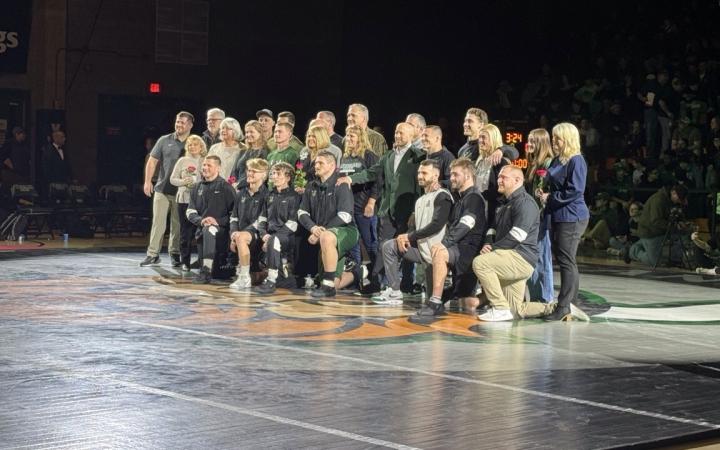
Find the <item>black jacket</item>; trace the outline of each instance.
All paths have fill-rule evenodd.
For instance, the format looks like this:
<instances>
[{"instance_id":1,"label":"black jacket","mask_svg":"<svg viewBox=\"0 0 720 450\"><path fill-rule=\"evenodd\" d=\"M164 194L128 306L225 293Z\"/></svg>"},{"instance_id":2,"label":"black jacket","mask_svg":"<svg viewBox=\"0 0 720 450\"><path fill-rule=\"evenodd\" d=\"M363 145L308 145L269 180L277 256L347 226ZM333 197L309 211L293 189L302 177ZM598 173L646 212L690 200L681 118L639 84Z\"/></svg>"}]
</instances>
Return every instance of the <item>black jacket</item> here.
<instances>
[{"instance_id":1,"label":"black jacket","mask_svg":"<svg viewBox=\"0 0 720 450\"><path fill-rule=\"evenodd\" d=\"M539 209L534 198L525 191L524 187L520 186L508 199L503 198L497 210L495 221L491 226L494 230L496 237L495 241L492 245L493 250L500 249L512 249L516 251L529 263L534 267L538 260L538 252L537 243L539 223Z\"/></svg>"},{"instance_id":2,"label":"black jacket","mask_svg":"<svg viewBox=\"0 0 720 450\"><path fill-rule=\"evenodd\" d=\"M260 149L251 149L241 150L239 155L231 172L231 176L235 177L237 181L237 187L238 191L247 186L246 165L247 161L254 158L267 159L268 152L267 148L262 148Z\"/></svg>"},{"instance_id":3,"label":"black jacket","mask_svg":"<svg viewBox=\"0 0 720 450\"><path fill-rule=\"evenodd\" d=\"M462 246L466 245L474 247L475 250L479 250L483 242L486 230L485 211L485 203L479 189L474 186L459 194L457 201L454 204L450 215L449 226L442 243L447 249L453 246Z\"/></svg>"},{"instance_id":4,"label":"black jacket","mask_svg":"<svg viewBox=\"0 0 720 450\"><path fill-rule=\"evenodd\" d=\"M263 225L260 222L266 222L266 218L262 216L263 209L269 192L265 184L262 184L257 192L252 196L247 186L243 188L236 193L235 203L230 220L230 233L237 231L244 231L259 232Z\"/></svg>"},{"instance_id":5,"label":"black jacket","mask_svg":"<svg viewBox=\"0 0 720 450\"><path fill-rule=\"evenodd\" d=\"M213 217L221 227L228 227L235 200L235 189L223 178L219 176L212 181L203 181L199 183L192 189L186 215L190 222L199 227L201 226L200 222L207 217Z\"/></svg>"},{"instance_id":6,"label":"black jacket","mask_svg":"<svg viewBox=\"0 0 720 450\"><path fill-rule=\"evenodd\" d=\"M261 216L267 220L259 222L260 227L258 231L261 237L266 234L285 236L293 236L297 230L298 223L297 220L298 209L300 202L300 197L294 190L292 186L289 187L279 192L275 189L268 193L262 215Z\"/></svg>"},{"instance_id":7,"label":"black jacket","mask_svg":"<svg viewBox=\"0 0 720 450\"><path fill-rule=\"evenodd\" d=\"M346 226L354 223L353 217L354 201L350 187L346 184L336 185L338 174L333 174L323 183L318 178L307 185L298 214L298 218L301 224L309 231L315 226L321 226L327 228L334 228Z\"/></svg>"}]
</instances>

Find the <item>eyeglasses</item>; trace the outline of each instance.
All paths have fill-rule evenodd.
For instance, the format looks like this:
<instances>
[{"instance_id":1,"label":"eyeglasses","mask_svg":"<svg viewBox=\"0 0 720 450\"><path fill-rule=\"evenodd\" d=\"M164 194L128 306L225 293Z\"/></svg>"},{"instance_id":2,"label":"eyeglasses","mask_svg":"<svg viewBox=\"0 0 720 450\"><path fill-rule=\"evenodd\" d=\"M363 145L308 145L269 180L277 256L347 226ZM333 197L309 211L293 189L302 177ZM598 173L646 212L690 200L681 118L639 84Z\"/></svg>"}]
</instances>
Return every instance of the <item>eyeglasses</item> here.
<instances>
[{"instance_id":1,"label":"eyeglasses","mask_svg":"<svg viewBox=\"0 0 720 450\"><path fill-rule=\"evenodd\" d=\"M205 121L207 122L214 122L221 121L224 119L216 118L210 118Z\"/></svg>"}]
</instances>

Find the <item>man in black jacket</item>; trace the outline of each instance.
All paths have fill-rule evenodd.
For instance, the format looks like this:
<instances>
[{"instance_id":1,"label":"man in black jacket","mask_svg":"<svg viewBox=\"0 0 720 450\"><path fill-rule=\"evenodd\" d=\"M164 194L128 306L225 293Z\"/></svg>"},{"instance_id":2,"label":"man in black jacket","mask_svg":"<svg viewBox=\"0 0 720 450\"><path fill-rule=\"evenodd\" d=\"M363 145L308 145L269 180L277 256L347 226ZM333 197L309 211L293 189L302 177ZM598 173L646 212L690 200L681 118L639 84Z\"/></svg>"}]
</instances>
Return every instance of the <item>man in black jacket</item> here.
<instances>
[{"instance_id":1,"label":"man in black jacket","mask_svg":"<svg viewBox=\"0 0 720 450\"><path fill-rule=\"evenodd\" d=\"M205 284L211 282L214 257L228 249L230 215L233 209L235 198L235 190L228 182L219 175L221 162L217 156L212 155L205 158L202 165L203 181L195 186L190 195L190 199L186 213L188 220L199 228L196 234L199 248L199 257L202 262L202 266L193 283L198 284Z\"/></svg>"},{"instance_id":2,"label":"man in black jacket","mask_svg":"<svg viewBox=\"0 0 720 450\"><path fill-rule=\"evenodd\" d=\"M524 295L526 282L532 274L538 259L537 237L539 225L539 211L536 201L525 190L523 186L524 178L522 170L509 164L501 169L498 178L498 192L503 195L504 200L498 208L492 228L494 228L496 237L494 243L484 245L471 265L491 306L487 311L477 317L484 321L504 321L513 320L513 312L520 318L543 316L552 313L556 303L524 302Z\"/></svg>"},{"instance_id":3,"label":"man in black jacket","mask_svg":"<svg viewBox=\"0 0 720 450\"><path fill-rule=\"evenodd\" d=\"M309 184L304 193L298 215L299 222L310 232L309 243L315 245L319 244L320 248L323 270L323 279L320 287L314 290L311 295L315 297L332 297L336 294L335 279L340 277L344 266L344 257L358 242L359 234L353 219L354 199L350 187L346 184L337 184L336 163L334 155L328 151L321 151L317 156L314 163L315 173L317 178Z\"/></svg>"},{"instance_id":4,"label":"man in black jacket","mask_svg":"<svg viewBox=\"0 0 720 450\"><path fill-rule=\"evenodd\" d=\"M258 263L260 258L262 238L259 233L261 228L266 225L267 219L262 215L268 193L265 181L267 177L269 166L266 160L258 158L247 160L245 173L247 178L247 185L238 191L235 201L235 205L230 220L230 250L238 253L239 260L237 268L237 280L231 284L230 288L241 290L250 288L252 283L250 273L251 265L255 267L255 272L259 270Z\"/></svg>"},{"instance_id":5,"label":"man in black jacket","mask_svg":"<svg viewBox=\"0 0 720 450\"><path fill-rule=\"evenodd\" d=\"M438 161L433 160L425 160L420 163L417 174L418 185L424 190L425 194L416 200L414 208L414 228L407 233L400 234L394 239L386 241L382 247L382 256L388 282L388 287L377 296L372 297L372 301L378 304L393 306L399 306L403 304L399 278L400 262L404 260L416 263L421 263L426 269L431 262L431 249L433 245L440 242L444 237L453 202L451 194L438 183L440 173ZM429 285L432 281L432 272L426 274L426 280Z\"/></svg>"},{"instance_id":6,"label":"man in black jacket","mask_svg":"<svg viewBox=\"0 0 720 450\"><path fill-rule=\"evenodd\" d=\"M259 227L258 235L262 238L262 249L266 254L266 260L268 271L267 277L260 286L254 287L254 292L261 294L272 294L276 289L281 268L285 279L289 278L289 271L283 260L283 253L288 257L294 254L294 238L298 226L297 217L300 197L290 184L294 173L294 168L286 162L276 162L270 171L273 188L266 198L265 207L261 216L267 220L258 223Z\"/></svg>"},{"instance_id":7,"label":"man in black jacket","mask_svg":"<svg viewBox=\"0 0 720 450\"><path fill-rule=\"evenodd\" d=\"M454 293L464 302L474 298L477 280L471 269L472 260L478 253L482 245L486 228L484 200L480 191L474 184L474 164L470 159L463 157L453 161L449 166L451 188L458 193L458 197L452 209L450 216L448 229L442 241L433 245L431 249L432 263L432 294L428 301L416 315L429 318L445 314L442 296L444 283L448 273L448 268L452 268Z\"/></svg>"}]
</instances>

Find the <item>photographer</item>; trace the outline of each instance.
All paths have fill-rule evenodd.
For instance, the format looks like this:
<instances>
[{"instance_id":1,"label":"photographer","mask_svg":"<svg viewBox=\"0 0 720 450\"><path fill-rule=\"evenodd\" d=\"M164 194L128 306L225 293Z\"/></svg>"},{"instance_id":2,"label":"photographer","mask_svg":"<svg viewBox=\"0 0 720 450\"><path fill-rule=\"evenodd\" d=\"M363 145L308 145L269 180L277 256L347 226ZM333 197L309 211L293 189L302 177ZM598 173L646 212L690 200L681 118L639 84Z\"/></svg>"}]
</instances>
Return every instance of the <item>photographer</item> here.
<instances>
[{"instance_id":1,"label":"photographer","mask_svg":"<svg viewBox=\"0 0 720 450\"><path fill-rule=\"evenodd\" d=\"M668 233L678 228L682 217L682 206L686 205L687 189L684 185L675 185L671 187L663 187L650 197L645 204L638 222L638 229L637 233L639 240L631 246L625 248L623 254L625 262L629 264L632 259L651 266L656 265L660 258L664 240Z\"/></svg>"}]
</instances>

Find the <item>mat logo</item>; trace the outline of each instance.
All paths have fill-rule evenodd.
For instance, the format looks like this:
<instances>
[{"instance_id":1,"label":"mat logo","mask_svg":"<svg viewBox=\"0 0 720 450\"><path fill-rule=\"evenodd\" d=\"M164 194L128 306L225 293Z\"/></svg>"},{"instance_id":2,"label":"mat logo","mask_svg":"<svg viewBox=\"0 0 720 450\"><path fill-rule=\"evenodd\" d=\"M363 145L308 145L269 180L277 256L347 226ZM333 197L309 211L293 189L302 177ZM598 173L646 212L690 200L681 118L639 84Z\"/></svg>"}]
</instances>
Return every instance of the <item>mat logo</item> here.
<instances>
[{"instance_id":1,"label":"mat logo","mask_svg":"<svg viewBox=\"0 0 720 450\"><path fill-rule=\"evenodd\" d=\"M0 31L0 54L5 53L7 49L15 48L19 45L18 37L18 33L13 31L9 32L5 31Z\"/></svg>"}]
</instances>

